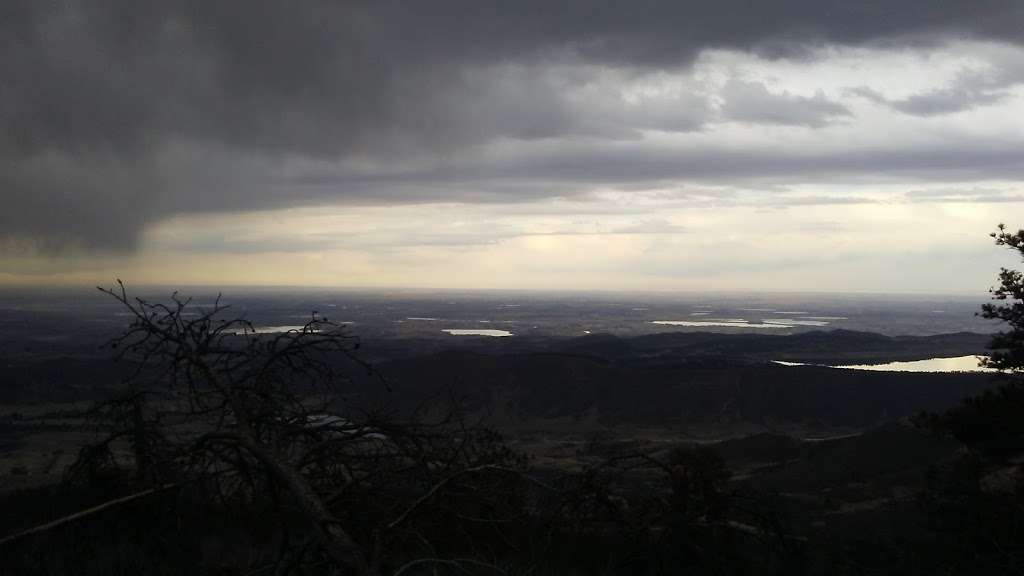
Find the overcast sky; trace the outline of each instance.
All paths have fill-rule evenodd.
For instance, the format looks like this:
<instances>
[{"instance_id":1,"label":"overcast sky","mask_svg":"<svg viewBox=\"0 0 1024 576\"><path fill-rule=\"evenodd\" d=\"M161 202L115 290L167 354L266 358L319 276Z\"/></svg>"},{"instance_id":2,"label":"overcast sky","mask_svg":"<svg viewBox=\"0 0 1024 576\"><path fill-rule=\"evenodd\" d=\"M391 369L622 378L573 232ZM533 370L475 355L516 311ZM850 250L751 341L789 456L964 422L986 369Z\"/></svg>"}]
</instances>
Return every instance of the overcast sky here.
<instances>
[{"instance_id":1,"label":"overcast sky","mask_svg":"<svg viewBox=\"0 0 1024 576\"><path fill-rule=\"evenodd\" d=\"M1000 222L1024 228L1024 1L820 0L682 2L573 0L388 2L139 1L77 2L5 0L0 9L0 284L104 283L241 284L565 289L915 291L985 293L999 266L1018 264L986 236Z\"/></svg>"}]
</instances>

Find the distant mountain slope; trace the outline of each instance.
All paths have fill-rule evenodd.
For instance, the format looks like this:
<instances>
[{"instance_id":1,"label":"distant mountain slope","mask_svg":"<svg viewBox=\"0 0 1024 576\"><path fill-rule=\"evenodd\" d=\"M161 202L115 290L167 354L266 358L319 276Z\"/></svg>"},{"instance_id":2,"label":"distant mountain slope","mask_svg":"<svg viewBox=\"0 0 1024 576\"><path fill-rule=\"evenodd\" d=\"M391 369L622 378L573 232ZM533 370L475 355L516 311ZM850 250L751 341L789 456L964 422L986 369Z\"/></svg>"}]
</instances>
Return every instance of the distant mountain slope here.
<instances>
[{"instance_id":1,"label":"distant mountain slope","mask_svg":"<svg viewBox=\"0 0 1024 576\"><path fill-rule=\"evenodd\" d=\"M817 363L881 361L982 353L989 336L967 333L922 337L891 337L869 333L837 330L808 332L787 336L748 334L668 333L627 338L598 334L575 338L468 338L448 341L406 340L368 341L363 348L390 383L391 393L373 379L363 379L359 367L341 366L341 372L355 374L352 401L397 404L408 411L440 394L464 398L473 410L499 424L541 419L588 416L606 423L652 424L725 429L748 425L755 431L799 426L806 430L866 427L925 410L941 410L989 386L992 377L979 374L905 374L836 370L818 367L783 367L769 362L776 359ZM0 358L0 399L9 402L93 399L118 384L132 366L100 357Z\"/></svg>"},{"instance_id":2,"label":"distant mountain slope","mask_svg":"<svg viewBox=\"0 0 1024 576\"><path fill-rule=\"evenodd\" d=\"M809 429L862 428L907 416L922 410L941 410L990 386L993 377L986 374L899 373L840 370L814 366L788 367L741 358L731 363L723 357L660 357L656 363L645 357L608 359L576 354L483 354L471 351L449 351L437 355L396 360L379 366L393 390L387 395L410 408L435 395L452 395L466 400L468 407L482 414L499 415L501 422L596 415L606 424L628 423L730 428L745 423L768 429L800 426Z\"/></svg>"},{"instance_id":3,"label":"distant mountain slope","mask_svg":"<svg viewBox=\"0 0 1024 576\"><path fill-rule=\"evenodd\" d=\"M790 360L817 363L838 363L852 360L866 362L884 362L896 360L910 360L941 356L955 356L984 353L991 335L964 332L930 336L887 336L874 333L842 330L804 332L790 335L743 334L727 334L692 332L655 334L623 339L608 335L596 335L576 338L562 344L561 349L592 352L599 355L613 350L616 357L636 355L718 355L765 360Z\"/></svg>"}]
</instances>

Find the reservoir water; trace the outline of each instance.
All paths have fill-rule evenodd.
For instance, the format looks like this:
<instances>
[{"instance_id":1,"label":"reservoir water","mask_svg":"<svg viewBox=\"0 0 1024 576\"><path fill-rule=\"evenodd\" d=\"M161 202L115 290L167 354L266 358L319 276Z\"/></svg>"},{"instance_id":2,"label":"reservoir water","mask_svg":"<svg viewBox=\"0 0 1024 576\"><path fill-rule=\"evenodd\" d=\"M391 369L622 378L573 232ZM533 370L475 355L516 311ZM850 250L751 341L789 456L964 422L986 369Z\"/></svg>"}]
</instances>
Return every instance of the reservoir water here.
<instances>
[{"instance_id":1,"label":"reservoir water","mask_svg":"<svg viewBox=\"0 0 1024 576\"><path fill-rule=\"evenodd\" d=\"M500 337L513 336L513 333L505 330L493 329L444 329L442 331L455 336L481 336Z\"/></svg>"},{"instance_id":2,"label":"reservoir water","mask_svg":"<svg viewBox=\"0 0 1024 576\"><path fill-rule=\"evenodd\" d=\"M991 372L996 370L979 366L980 359L987 357L970 355L966 356L927 359L914 361L899 361L880 364L862 364L827 366L832 368L877 371L908 372ZM774 363L786 366L806 366L810 364L796 362L774 361Z\"/></svg>"}]
</instances>

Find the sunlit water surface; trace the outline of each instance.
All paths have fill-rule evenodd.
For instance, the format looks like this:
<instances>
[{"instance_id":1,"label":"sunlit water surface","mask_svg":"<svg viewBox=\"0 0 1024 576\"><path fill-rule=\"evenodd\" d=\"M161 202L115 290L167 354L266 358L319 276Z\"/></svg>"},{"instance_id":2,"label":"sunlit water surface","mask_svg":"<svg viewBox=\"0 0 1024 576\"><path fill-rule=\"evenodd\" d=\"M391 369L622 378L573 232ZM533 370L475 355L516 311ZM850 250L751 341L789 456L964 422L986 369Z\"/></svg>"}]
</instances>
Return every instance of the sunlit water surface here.
<instances>
[{"instance_id":1,"label":"sunlit water surface","mask_svg":"<svg viewBox=\"0 0 1024 576\"><path fill-rule=\"evenodd\" d=\"M671 320L660 320L652 321L651 324L686 327L725 327L751 329L784 328L789 326L786 324L771 323L763 324L754 324L741 320L727 320L720 321L713 320L701 321Z\"/></svg>"},{"instance_id":2,"label":"sunlit water surface","mask_svg":"<svg viewBox=\"0 0 1024 576\"><path fill-rule=\"evenodd\" d=\"M957 357L935 358L913 361L900 361L881 364L863 364L828 366L832 368L877 371L906 372L985 372L994 371L993 369L979 366L980 360L987 357L970 355ZM774 363L789 366L805 366L810 364L794 362L776 361Z\"/></svg>"},{"instance_id":3,"label":"sunlit water surface","mask_svg":"<svg viewBox=\"0 0 1024 576\"><path fill-rule=\"evenodd\" d=\"M513 333L505 330L491 329L445 329L441 331L456 336L481 336L500 337L513 336Z\"/></svg>"}]
</instances>

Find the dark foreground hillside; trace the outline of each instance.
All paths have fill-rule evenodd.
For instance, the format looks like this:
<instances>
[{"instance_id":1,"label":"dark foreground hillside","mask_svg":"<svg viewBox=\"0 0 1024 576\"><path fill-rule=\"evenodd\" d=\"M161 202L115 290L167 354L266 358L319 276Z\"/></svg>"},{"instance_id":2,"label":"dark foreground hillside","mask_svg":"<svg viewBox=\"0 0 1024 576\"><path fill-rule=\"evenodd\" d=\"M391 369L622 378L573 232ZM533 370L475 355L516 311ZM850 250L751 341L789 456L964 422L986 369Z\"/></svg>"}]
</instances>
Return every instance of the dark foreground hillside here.
<instances>
[{"instance_id":1,"label":"dark foreground hillside","mask_svg":"<svg viewBox=\"0 0 1024 576\"><path fill-rule=\"evenodd\" d=\"M662 426L710 436L729 435L735 425L739 431L757 426L765 430L846 430L863 428L915 414L920 410L939 411L990 386L992 376L978 373L906 373L845 370L810 366L792 367L720 357L708 357L608 360L599 357L567 354L488 355L469 352L447 352L427 357L395 361L379 366L393 390L375 398L391 397L410 409L436 395L454 394L490 423L511 424L554 418L589 418L604 426Z\"/></svg>"}]
</instances>

